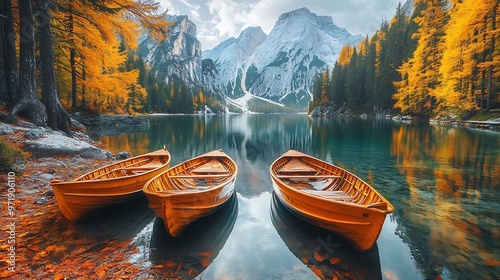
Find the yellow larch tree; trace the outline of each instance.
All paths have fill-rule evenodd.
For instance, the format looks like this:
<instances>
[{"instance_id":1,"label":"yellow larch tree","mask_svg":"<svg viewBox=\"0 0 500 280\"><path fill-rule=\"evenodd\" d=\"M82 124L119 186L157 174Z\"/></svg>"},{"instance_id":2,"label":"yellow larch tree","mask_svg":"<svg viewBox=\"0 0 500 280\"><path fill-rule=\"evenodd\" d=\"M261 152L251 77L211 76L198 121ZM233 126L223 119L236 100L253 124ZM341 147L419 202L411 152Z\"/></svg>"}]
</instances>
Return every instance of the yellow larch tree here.
<instances>
[{"instance_id":1,"label":"yellow larch tree","mask_svg":"<svg viewBox=\"0 0 500 280\"><path fill-rule=\"evenodd\" d=\"M442 50L440 47L442 40L447 16L446 11L447 0L416 0L416 4L424 3L426 7L422 12L421 16L415 18L415 22L419 25L419 29L415 35L418 40L418 45L412 57L400 67L399 71L403 80L395 84L397 91L394 97L396 100L395 107L400 108L403 113L414 115L424 118L428 118L437 107L436 89L439 84L439 73Z\"/></svg>"},{"instance_id":2,"label":"yellow larch tree","mask_svg":"<svg viewBox=\"0 0 500 280\"><path fill-rule=\"evenodd\" d=\"M58 66L72 78L71 97L73 110L79 101L81 105L94 109L122 113L129 110L126 104L130 104L129 96L145 95L146 91L140 85L138 79L139 71L125 68L128 50L138 48L137 40L141 31L141 26L151 33L152 37L162 40L166 35L171 24L167 21L164 13L158 13L159 4L149 0L123 0L94 2L58 0L58 8L54 13L54 24L57 28L56 36L60 54ZM77 86L80 90L80 97L77 96Z\"/></svg>"},{"instance_id":3,"label":"yellow larch tree","mask_svg":"<svg viewBox=\"0 0 500 280\"><path fill-rule=\"evenodd\" d=\"M488 32L485 20L488 16L488 13L497 5L498 9L498 0L486 0L482 1L468 0L453 0L450 15L450 19L446 27L446 34L444 40L442 49L444 50L440 71L441 78L440 85L436 91L436 97L442 101L442 105L447 108L457 108L465 110L477 109L476 90L482 81L478 73L486 71L487 66L484 62L481 66L480 57L484 55L487 50L489 41L484 39Z\"/></svg>"},{"instance_id":4,"label":"yellow larch tree","mask_svg":"<svg viewBox=\"0 0 500 280\"><path fill-rule=\"evenodd\" d=\"M350 62L354 49L355 48L349 45L345 45L341 50L338 57L338 61L341 66L344 67Z\"/></svg>"}]
</instances>

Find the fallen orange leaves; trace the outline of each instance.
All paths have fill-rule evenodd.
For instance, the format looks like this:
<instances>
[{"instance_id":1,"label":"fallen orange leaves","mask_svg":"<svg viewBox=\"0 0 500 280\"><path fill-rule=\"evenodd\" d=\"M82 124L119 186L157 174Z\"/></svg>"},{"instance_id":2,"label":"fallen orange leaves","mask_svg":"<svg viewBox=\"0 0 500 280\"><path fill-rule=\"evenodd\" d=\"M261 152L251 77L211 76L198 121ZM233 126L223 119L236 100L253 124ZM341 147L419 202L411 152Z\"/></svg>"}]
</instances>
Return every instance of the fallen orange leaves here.
<instances>
[{"instance_id":1,"label":"fallen orange leaves","mask_svg":"<svg viewBox=\"0 0 500 280\"><path fill-rule=\"evenodd\" d=\"M26 247L30 250L35 251L33 252L38 252L40 249L38 245L29 245Z\"/></svg>"},{"instance_id":2,"label":"fallen orange leaves","mask_svg":"<svg viewBox=\"0 0 500 280\"><path fill-rule=\"evenodd\" d=\"M495 259L489 259L491 260L487 260L485 263L486 266L500 266L500 261Z\"/></svg>"},{"instance_id":3,"label":"fallen orange leaves","mask_svg":"<svg viewBox=\"0 0 500 280\"><path fill-rule=\"evenodd\" d=\"M83 269L88 269L95 268L95 264L94 263L86 262L87 263L84 263L79 267Z\"/></svg>"},{"instance_id":4,"label":"fallen orange leaves","mask_svg":"<svg viewBox=\"0 0 500 280\"><path fill-rule=\"evenodd\" d=\"M341 262L342 260L339 258L333 258L331 259L330 260L330 264L335 265Z\"/></svg>"},{"instance_id":5,"label":"fallen orange leaves","mask_svg":"<svg viewBox=\"0 0 500 280\"><path fill-rule=\"evenodd\" d=\"M204 257L209 257L213 255L213 252L203 252L199 254L201 255L199 256Z\"/></svg>"},{"instance_id":6,"label":"fallen orange leaves","mask_svg":"<svg viewBox=\"0 0 500 280\"><path fill-rule=\"evenodd\" d=\"M208 267L210 265L210 261L209 259L205 259L205 258L201 260L201 265L204 267Z\"/></svg>"},{"instance_id":7,"label":"fallen orange leaves","mask_svg":"<svg viewBox=\"0 0 500 280\"><path fill-rule=\"evenodd\" d=\"M319 252L314 252L314 256L315 260L319 261L317 262L322 262L324 259L325 258L318 253Z\"/></svg>"},{"instance_id":8,"label":"fallen orange leaves","mask_svg":"<svg viewBox=\"0 0 500 280\"><path fill-rule=\"evenodd\" d=\"M0 278L7 278L12 276L18 273L15 271L4 270L1 274L0 272Z\"/></svg>"},{"instance_id":9,"label":"fallen orange leaves","mask_svg":"<svg viewBox=\"0 0 500 280\"><path fill-rule=\"evenodd\" d=\"M61 274L57 274L54 276L54 280L61 280L66 279L65 275Z\"/></svg>"}]
</instances>

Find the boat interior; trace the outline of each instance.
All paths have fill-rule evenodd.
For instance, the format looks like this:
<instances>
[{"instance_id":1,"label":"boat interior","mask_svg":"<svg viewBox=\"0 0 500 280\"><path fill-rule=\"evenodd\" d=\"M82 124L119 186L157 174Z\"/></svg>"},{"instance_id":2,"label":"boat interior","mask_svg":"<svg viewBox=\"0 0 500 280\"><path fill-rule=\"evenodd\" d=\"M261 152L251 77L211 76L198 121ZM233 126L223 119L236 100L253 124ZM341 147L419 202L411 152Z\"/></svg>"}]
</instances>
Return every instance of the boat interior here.
<instances>
[{"instance_id":1,"label":"boat interior","mask_svg":"<svg viewBox=\"0 0 500 280\"><path fill-rule=\"evenodd\" d=\"M312 195L319 196L326 199L361 205L366 205L370 208L376 208L387 209L387 203L381 199L379 195L365 182L351 173L341 168L307 157L283 157L271 168L277 178L281 180L287 185L295 189Z\"/></svg>"},{"instance_id":2,"label":"boat interior","mask_svg":"<svg viewBox=\"0 0 500 280\"><path fill-rule=\"evenodd\" d=\"M126 161L116 163L96 170L79 178L78 180L96 180L109 179L129 176L134 175L138 175L146 172L160 167L165 164L168 160L168 156L143 156L145 157L132 158Z\"/></svg>"},{"instance_id":3,"label":"boat interior","mask_svg":"<svg viewBox=\"0 0 500 280\"><path fill-rule=\"evenodd\" d=\"M169 192L174 191L191 191L204 190L218 186L224 183L231 178L236 168L233 162L228 157L209 157L205 158L200 158L186 162L171 169L164 174L158 177L148 186L150 191L159 192L165 191Z\"/></svg>"}]
</instances>

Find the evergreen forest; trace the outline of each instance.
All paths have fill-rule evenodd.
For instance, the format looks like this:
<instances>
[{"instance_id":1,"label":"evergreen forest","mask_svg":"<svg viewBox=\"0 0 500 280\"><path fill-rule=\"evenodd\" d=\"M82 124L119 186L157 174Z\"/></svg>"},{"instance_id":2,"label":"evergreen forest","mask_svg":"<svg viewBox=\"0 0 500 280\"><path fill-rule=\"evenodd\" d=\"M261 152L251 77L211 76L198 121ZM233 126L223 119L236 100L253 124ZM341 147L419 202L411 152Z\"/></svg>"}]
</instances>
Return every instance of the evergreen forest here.
<instances>
[{"instance_id":1,"label":"evergreen forest","mask_svg":"<svg viewBox=\"0 0 500 280\"><path fill-rule=\"evenodd\" d=\"M497 16L500 1L496 0L475 1L471 0L416 0L413 14L407 15L400 3L391 22L384 22L373 36L367 37L358 46L344 46L333 69L317 74L313 87L313 99L308 107L310 111L322 104L332 104L337 108L344 106L355 112L384 112L407 115L421 119L427 119L438 116L448 115L465 116L474 112L485 111L500 107L500 96L498 91L500 87L500 47L497 37L499 20Z\"/></svg>"}]
</instances>

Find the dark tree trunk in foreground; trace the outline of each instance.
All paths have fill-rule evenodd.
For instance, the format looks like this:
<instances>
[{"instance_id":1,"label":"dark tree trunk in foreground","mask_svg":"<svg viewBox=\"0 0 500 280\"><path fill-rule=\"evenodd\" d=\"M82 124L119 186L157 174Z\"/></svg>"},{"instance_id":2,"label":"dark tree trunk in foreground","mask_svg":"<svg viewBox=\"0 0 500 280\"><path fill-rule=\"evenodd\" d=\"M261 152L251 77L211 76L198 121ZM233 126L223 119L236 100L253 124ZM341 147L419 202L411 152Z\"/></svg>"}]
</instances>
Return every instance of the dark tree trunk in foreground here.
<instances>
[{"instance_id":1,"label":"dark tree trunk in foreground","mask_svg":"<svg viewBox=\"0 0 500 280\"><path fill-rule=\"evenodd\" d=\"M54 130L60 130L68 134L70 133L69 127L70 123L70 116L60 103L57 92L54 65L54 55L52 47L52 33L50 27L50 14L49 5L52 0L38 0L37 3L38 10L37 17L39 31L40 41L41 79L42 77L42 100L45 105L48 118L47 121L47 125Z\"/></svg>"},{"instance_id":2,"label":"dark tree trunk in foreground","mask_svg":"<svg viewBox=\"0 0 500 280\"><path fill-rule=\"evenodd\" d=\"M4 56L4 45L5 39L4 24L5 18L2 13L2 8L0 4L0 105L3 103L9 103L10 99L7 88L6 79L5 65Z\"/></svg>"},{"instance_id":3,"label":"dark tree trunk in foreground","mask_svg":"<svg viewBox=\"0 0 500 280\"><path fill-rule=\"evenodd\" d=\"M77 80L76 63L76 51L74 47L74 39L71 39L70 56L71 77L72 87L72 105L71 109L75 112L77 108L77 83L76 78ZM74 34L74 28L72 10L70 10L69 21L69 34L70 38L73 38Z\"/></svg>"},{"instance_id":4,"label":"dark tree trunk in foreground","mask_svg":"<svg viewBox=\"0 0 500 280\"><path fill-rule=\"evenodd\" d=\"M44 126L47 118L45 107L38 99L36 91L36 68L35 55L34 32L34 23L33 12L30 0L19 0L19 8L20 24L20 63L19 80L22 81L19 85L18 90L18 96L19 100L16 100L8 121L11 122L16 122L15 116L20 115L27 118L37 126Z\"/></svg>"},{"instance_id":5,"label":"dark tree trunk in foreground","mask_svg":"<svg viewBox=\"0 0 500 280\"><path fill-rule=\"evenodd\" d=\"M3 49L3 55L0 59L3 60L6 89L6 99L7 104L11 104L19 98L16 97L18 90L19 78L16 54L15 41L16 35L14 30L11 0L2 0L2 5L1 9L3 26L1 41Z\"/></svg>"}]
</instances>

